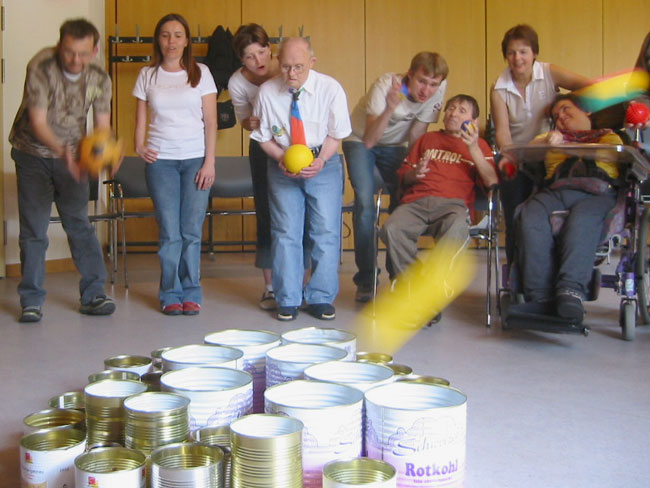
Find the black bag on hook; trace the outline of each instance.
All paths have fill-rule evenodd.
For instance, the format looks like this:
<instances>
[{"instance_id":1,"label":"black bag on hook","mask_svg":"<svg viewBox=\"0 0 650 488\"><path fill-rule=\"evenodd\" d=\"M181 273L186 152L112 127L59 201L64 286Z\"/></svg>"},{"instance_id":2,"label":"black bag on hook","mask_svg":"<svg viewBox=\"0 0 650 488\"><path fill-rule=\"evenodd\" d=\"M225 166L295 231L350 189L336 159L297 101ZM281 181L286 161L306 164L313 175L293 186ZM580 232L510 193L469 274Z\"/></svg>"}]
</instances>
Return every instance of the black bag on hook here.
<instances>
[{"instance_id":1,"label":"black bag on hook","mask_svg":"<svg viewBox=\"0 0 650 488\"><path fill-rule=\"evenodd\" d=\"M230 29L225 29L220 24L215 30L210 38L208 45L208 51L205 60L206 64L210 70L218 90L218 97L227 87L230 76L242 65L232 46L233 36ZM236 119L232 102L229 98L228 100L217 102L218 117L217 121L219 130L230 128L236 124Z\"/></svg>"}]
</instances>

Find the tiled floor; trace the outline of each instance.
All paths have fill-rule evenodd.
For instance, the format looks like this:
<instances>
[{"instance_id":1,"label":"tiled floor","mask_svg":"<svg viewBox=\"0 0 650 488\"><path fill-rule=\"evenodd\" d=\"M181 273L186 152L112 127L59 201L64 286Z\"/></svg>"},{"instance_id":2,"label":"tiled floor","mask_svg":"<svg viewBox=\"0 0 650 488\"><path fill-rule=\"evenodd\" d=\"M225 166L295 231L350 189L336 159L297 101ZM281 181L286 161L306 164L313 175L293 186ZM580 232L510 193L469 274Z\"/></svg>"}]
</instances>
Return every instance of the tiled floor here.
<instances>
[{"instance_id":1,"label":"tiled floor","mask_svg":"<svg viewBox=\"0 0 650 488\"><path fill-rule=\"evenodd\" d=\"M497 324L491 332L485 329L483 320L484 282L482 266L472 286L444 312L441 324L422 331L395 355L396 362L410 365L416 373L442 376L468 395L467 440L467 486L479 488L504 487L650 487L650 328L638 328L635 342L622 342L618 325L618 302L612 291L604 290L599 301L588 305L589 337L528 332L502 332ZM322 324L302 313L294 323L280 323L256 307L261 290L261 275L252 266L251 254L219 254L214 261L205 256L203 266L204 308L198 317L165 317L157 311L158 266L154 255L130 257L131 285L127 291L119 281L110 292L116 299L119 310L111 317L90 318L77 313L77 278L73 272L47 275L48 296L41 324L21 325L15 320L19 311L15 279L0 280L0 487L19 487L18 443L22 432L22 417L46 407L49 397L84 387L88 374L102 370L104 358L120 354L147 354L158 347L201 342L207 333L227 328L261 328L283 332L289 329L314 325L352 329L360 309L353 301L353 255L346 252L340 272L341 290L337 303L337 320Z\"/></svg>"}]
</instances>

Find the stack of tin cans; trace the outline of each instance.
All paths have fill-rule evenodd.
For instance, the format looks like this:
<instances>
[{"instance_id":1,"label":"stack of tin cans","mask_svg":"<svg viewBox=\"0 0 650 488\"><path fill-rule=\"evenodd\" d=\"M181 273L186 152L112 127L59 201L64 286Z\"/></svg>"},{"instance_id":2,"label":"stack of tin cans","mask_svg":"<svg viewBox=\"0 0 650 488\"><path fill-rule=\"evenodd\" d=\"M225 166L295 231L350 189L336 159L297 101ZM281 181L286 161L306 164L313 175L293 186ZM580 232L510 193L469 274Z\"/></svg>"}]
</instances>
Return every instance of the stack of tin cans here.
<instances>
[{"instance_id":1,"label":"stack of tin cans","mask_svg":"<svg viewBox=\"0 0 650 488\"><path fill-rule=\"evenodd\" d=\"M49 400L51 408L25 417L21 449L21 470L24 484L86 488L117 486L124 488L179 488L200 486L210 488L285 488L412 487L427 488L463 486L465 468L466 396L440 377L415 375L408 366L393 364L390 354L356 352L356 337L348 331L310 327L279 335L266 331L232 329L207 335L201 344L156 349L150 356L116 356L105 360L106 370L91 375L83 392L68 392Z\"/></svg>"}]
</instances>

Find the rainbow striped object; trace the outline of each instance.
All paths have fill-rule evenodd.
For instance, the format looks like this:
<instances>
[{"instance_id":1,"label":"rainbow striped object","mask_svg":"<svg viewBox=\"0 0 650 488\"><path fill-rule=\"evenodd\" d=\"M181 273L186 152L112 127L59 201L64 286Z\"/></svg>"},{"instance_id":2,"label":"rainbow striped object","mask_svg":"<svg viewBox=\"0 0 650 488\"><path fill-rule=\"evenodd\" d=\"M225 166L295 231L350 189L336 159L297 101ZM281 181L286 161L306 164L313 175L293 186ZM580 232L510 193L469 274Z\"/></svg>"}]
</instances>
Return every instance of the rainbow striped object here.
<instances>
[{"instance_id":1,"label":"rainbow striped object","mask_svg":"<svg viewBox=\"0 0 650 488\"><path fill-rule=\"evenodd\" d=\"M572 93L578 98L583 109L588 112L595 112L617 104L634 98L646 92L650 87L650 76L645 70L637 69L632 70L602 77L597 79L591 84Z\"/></svg>"}]
</instances>

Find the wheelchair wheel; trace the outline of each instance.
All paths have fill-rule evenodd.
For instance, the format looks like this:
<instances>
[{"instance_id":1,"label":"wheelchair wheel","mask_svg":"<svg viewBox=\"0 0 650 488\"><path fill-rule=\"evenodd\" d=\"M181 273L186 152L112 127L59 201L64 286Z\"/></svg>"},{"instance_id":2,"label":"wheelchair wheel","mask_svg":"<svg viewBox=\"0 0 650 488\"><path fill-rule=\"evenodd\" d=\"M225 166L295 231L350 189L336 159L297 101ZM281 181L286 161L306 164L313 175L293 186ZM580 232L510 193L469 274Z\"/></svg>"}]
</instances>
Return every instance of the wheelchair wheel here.
<instances>
[{"instance_id":1,"label":"wheelchair wheel","mask_svg":"<svg viewBox=\"0 0 650 488\"><path fill-rule=\"evenodd\" d=\"M619 321L622 331L623 339L627 341L633 341L635 337L636 319L636 305L634 301L625 300L621 302L619 314Z\"/></svg>"},{"instance_id":2,"label":"wheelchair wheel","mask_svg":"<svg viewBox=\"0 0 650 488\"><path fill-rule=\"evenodd\" d=\"M636 284L640 315L643 324L650 325L650 249L648 243L648 238L650 223L650 208L645 208L641 218L637 241L638 247L635 263Z\"/></svg>"}]
</instances>

